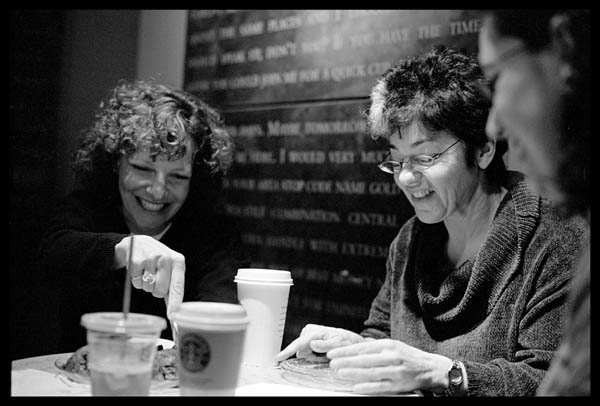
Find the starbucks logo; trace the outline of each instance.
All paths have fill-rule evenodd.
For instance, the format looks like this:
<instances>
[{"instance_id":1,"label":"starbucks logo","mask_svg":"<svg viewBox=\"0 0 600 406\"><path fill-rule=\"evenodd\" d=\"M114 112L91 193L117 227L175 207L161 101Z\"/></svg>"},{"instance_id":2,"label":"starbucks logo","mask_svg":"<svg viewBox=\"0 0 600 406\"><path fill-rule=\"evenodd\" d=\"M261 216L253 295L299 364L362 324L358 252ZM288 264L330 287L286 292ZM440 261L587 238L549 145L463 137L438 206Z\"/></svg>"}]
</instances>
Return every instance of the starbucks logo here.
<instances>
[{"instance_id":1,"label":"starbucks logo","mask_svg":"<svg viewBox=\"0 0 600 406\"><path fill-rule=\"evenodd\" d=\"M187 333L180 338L180 354L182 367L191 372L198 372L203 370L207 366L210 361L210 357L211 357L209 344L202 336L192 333Z\"/></svg>"}]
</instances>

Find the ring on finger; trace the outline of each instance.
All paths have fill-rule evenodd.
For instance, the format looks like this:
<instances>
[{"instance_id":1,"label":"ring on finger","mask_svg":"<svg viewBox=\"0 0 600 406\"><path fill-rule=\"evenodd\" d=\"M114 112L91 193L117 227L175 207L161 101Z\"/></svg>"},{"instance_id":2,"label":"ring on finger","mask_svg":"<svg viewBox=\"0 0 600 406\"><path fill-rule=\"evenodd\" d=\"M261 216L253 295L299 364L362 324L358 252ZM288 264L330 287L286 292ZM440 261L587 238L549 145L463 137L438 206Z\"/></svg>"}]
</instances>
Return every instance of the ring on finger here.
<instances>
[{"instance_id":1,"label":"ring on finger","mask_svg":"<svg viewBox=\"0 0 600 406\"><path fill-rule=\"evenodd\" d=\"M149 283L150 284L154 284L156 281L156 275L148 272L149 271L144 271L143 275L141 277L143 282Z\"/></svg>"}]
</instances>

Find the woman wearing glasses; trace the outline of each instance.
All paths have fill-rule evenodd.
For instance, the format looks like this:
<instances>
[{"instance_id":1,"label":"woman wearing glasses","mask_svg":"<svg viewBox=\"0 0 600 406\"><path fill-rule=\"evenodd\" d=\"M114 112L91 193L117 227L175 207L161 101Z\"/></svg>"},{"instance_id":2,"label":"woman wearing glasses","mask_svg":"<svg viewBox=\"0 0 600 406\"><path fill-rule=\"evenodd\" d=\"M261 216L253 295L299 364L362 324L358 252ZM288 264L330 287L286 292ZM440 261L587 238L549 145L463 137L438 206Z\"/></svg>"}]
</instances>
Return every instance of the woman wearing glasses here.
<instances>
[{"instance_id":1,"label":"woman wearing glasses","mask_svg":"<svg viewBox=\"0 0 600 406\"><path fill-rule=\"evenodd\" d=\"M355 381L355 391L369 393L389 393L419 390L426 394L449 396L526 396L534 394L559 343L561 323L569 276L567 272L582 241L583 223L558 218L551 210L548 202L528 189L521 174L507 170L502 158L506 145L486 138L485 127L490 104L479 88L484 82L476 59L445 47L438 47L421 56L407 59L384 74L373 88L368 120L371 137L387 141L391 155L378 167L392 176L415 210L415 215L403 225L390 247L385 281L374 301L361 333L314 325L307 325L299 337L278 355L279 361L294 354L301 357L314 352L325 353L340 376Z\"/></svg>"},{"instance_id":2,"label":"woman wearing glasses","mask_svg":"<svg viewBox=\"0 0 600 406\"><path fill-rule=\"evenodd\" d=\"M585 218L589 226L590 218L590 157L592 153L590 134L591 55L590 50L590 10L564 10L486 10L483 16L479 40L479 57L484 74L496 84L488 127L489 137L506 139L514 153L512 159L520 164L534 186L552 199L553 203L570 214ZM589 396L591 392L591 350L590 235L588 230L588 240L581 253L571 286L569 309L563 333L563 342L538 392L540 396Z\"/></svg>"}]
</instances>

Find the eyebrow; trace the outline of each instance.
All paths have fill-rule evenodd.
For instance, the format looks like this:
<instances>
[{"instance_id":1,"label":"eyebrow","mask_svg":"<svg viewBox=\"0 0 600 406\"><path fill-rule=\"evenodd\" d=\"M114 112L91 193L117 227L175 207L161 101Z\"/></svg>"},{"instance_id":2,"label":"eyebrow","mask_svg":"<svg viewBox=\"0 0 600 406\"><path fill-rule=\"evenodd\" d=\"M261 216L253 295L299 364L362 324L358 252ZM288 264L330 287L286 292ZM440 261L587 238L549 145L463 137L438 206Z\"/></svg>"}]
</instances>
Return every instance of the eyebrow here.
<instances>
[{"instance_id":1,"label":"eyebrow","mask_svg":"<svg viewBox=\"0 0 600 406\"><path fill-rule=\"evenodd\" d=\"M433 140L425 139L420 139L422 140L418 140L409 145L411 147L417 147L427 142L431 142ZM390 143L388 143L387 146L388 149L392 149L397 150L397 147L394 145Z\"/></svg>"}]
</instances>

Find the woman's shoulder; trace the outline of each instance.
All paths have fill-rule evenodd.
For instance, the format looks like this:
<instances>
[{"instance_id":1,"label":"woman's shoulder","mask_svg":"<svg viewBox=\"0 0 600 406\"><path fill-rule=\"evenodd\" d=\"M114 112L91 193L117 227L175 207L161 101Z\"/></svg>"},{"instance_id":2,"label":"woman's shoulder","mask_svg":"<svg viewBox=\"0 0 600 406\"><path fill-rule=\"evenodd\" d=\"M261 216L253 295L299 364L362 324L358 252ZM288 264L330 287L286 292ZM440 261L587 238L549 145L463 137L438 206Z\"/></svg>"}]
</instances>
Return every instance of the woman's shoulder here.
<instances>
[{"instance_id":1,"label":"woman's shoulder","mask_svg":"<svg viewBox=\"0 0 600 406\"><path fill-rule=\"evenodd\" d=\"M542 198L540 205L540 217L539 228L541 232L552 233L557 233L557 236L574 236L578 239L584 239L589 229L589 225L585 219L579 215L570 215L553 206L549 200Z\"/></svg>"}]
</instances>

